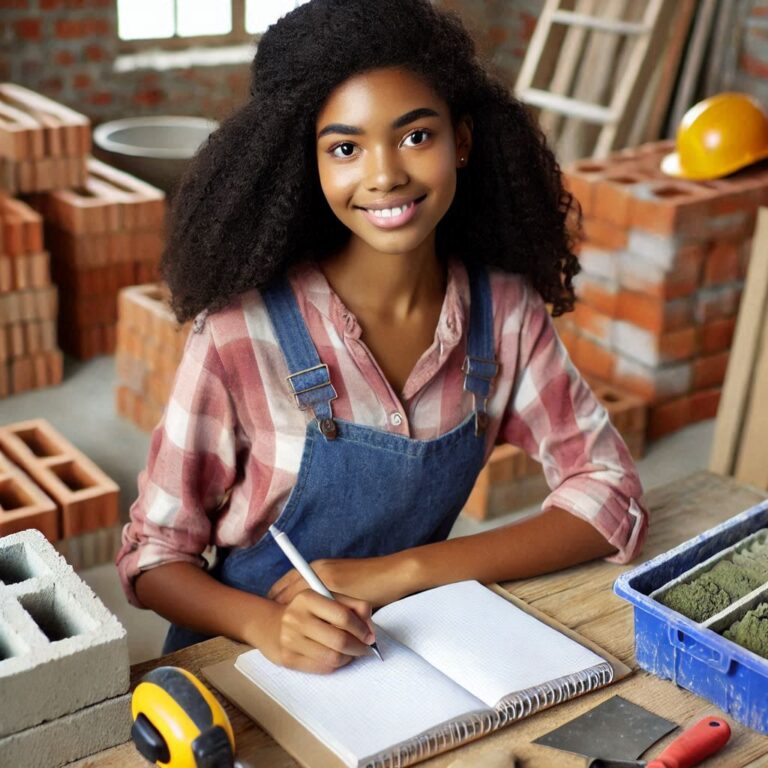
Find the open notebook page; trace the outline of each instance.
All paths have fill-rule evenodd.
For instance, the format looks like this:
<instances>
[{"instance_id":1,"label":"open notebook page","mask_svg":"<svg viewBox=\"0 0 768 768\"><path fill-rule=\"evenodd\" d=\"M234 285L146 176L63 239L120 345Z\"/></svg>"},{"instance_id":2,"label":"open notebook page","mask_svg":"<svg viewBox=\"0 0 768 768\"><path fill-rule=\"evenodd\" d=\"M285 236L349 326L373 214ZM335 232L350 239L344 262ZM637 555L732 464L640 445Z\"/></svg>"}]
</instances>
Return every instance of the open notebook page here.
<instances>
[{"instance_id":1,"label":"open notebook page","mask_svg":"<svg viewBox=\"0 0 768 768\"><path fill-rule=\"evenodd\" d=\"M589 669L605 661L598 655L530 615L476 581L463 581L423 592L390 604L376 612L374 618L376 624L490 706L495 706L504 696L571 674Z\"/></svg>"},{"instance_id":2,"label":"open notebook page","mask_svg":"<svg viewBox=\"0 0 768 768\"><path fill-rule=\"evenodd\" d=\"M383 632L377 631L377 644L384 659L384 663L371 654L360 658L329 675L315 675L279 667L268 660L257 650L248 651L237 658L236 667L250 678L344 760L348 765L355 766L363 759L409 739L437 725L471 712L487 710L484 704Z\"/></svg>"}]
</instances>

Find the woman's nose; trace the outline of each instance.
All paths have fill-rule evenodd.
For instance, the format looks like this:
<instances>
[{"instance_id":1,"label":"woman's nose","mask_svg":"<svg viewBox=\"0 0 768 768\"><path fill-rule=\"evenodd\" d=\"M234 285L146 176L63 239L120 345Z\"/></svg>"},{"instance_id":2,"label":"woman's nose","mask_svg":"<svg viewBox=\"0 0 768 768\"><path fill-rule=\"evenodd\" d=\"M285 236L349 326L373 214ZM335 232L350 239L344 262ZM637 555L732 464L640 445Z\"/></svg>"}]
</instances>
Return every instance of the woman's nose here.
<instances>
[{"instance_id":1,"label":"woman's nose","mask_svg":"<svg viewBox=\"0 0 768 768\"><path fill-rule=\"evenodd\" d=\"M366 185L368 189L376 189L385 191L408 182L408 176L402 165L400 156L397 148L379 148L369 153L366 170Z\"/></svg>"}]
</instances>

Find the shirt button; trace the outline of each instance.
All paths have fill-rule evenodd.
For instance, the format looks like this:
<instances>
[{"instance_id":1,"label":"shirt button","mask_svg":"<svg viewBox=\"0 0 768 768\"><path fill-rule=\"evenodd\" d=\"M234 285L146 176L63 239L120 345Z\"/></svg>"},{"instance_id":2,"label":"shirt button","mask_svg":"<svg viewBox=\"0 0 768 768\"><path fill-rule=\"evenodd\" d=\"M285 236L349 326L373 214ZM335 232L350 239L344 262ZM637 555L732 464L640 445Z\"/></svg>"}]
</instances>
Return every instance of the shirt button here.
<instances>
[{"instance_id":1,"label":"shirt button","mask_svg":"<svg viewBox=\"0 0 768 768\"><path fill-rule=\"evenodd\" d=\"M399 426L403 423L403 419L402 415L398 412L393 412L390 416L390 420L391 424L395 426Z\"/></svg>"}]
</instances>

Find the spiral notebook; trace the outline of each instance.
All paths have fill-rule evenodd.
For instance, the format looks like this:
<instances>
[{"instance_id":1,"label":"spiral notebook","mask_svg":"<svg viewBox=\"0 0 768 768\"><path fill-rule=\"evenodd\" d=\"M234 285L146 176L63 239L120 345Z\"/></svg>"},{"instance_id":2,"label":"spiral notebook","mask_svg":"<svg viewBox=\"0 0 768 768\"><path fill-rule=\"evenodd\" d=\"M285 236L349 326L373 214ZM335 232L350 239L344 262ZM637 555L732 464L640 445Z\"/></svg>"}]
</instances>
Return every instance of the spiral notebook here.
<instances>
[{"instance_id":1,"label":"spiral notebook","mask_svg":"<svg viewBox=\"0 0 768 768\"><path fill-rule=\"evenodd\" d=\"M538 711L605 685L630 671L623 664L605 654L601 655L536 616L522 603L474 581L464 581L418 593L379 609L374 616L378 646L385 661L369 654L328 675L311 675L274 665L256 649L202 670L206 678L236 705L264 726L301 764L315 768L407 766L480 737Z\"/></svg>"}]
</instances>

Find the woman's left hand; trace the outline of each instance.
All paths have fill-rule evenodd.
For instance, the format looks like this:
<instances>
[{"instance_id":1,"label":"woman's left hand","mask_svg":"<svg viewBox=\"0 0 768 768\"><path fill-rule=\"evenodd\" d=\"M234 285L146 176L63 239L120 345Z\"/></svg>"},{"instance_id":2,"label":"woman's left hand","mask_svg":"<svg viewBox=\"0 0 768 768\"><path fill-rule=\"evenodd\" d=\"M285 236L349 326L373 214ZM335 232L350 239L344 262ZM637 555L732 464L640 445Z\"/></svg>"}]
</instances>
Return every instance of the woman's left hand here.
<instances>
[{"instance_id":1,"label":"woman's left hand","mask_svg":"<svg viewBox=\"0 0 768 768\"><path fill-rule=\"evenodd\" d=\"M402 569L396 567L396 562L391 555L382 557L347 559L320 559L312 562L311 567L331 592L365 600L375 607L379 607L402 597L411 591L404 582ZM292 569L272 585L267 597L281 604L287 604L300 592L308 589L307 583L296 570Z\"/></svg>"}]
</instances>

